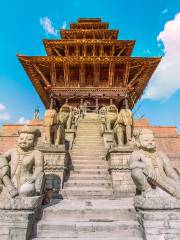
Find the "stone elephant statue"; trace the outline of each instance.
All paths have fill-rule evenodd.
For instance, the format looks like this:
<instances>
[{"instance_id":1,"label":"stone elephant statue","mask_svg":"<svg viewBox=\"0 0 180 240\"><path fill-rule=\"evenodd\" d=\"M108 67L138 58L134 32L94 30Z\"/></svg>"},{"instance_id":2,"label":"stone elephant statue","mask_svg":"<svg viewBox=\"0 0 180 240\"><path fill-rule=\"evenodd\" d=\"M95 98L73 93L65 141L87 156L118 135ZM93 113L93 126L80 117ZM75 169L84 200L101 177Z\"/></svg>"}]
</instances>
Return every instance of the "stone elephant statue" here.
<instances>
[{"instance_id":1,"label":"stone elephant statue","mask_svg":"<svg viewBox=\"0 0 180 240\"><path fill-rule=\"evenodd\" d=\"M56 138L57 129L58 119L57 120L58 115L55 109L47 109L45 112L43 126L44 124L45 138L46 143L51 144L55 144Z\"/></svg>"},{"instance_id":2,"label":"stone elephant statue","mask_svg":"<svg viewBox=\"0 0 180 240\"><path fill-rule=\"evenodd\" d=\"M115 105L111 105L107 107L107 111L105 115L105 120L106 130L109 131L113 130L114 126L118 116L118 110L116 106Z\"/></svg>"},{"instance_id":3,"label":"stone elephant statue","mask_svg":"<svg viewBox=\"0 0 180 240\"><path fill-rule=\"evenodd\" d=\"M58 116L59 123L62 125L63 125L64 129L71 129L72 122L73 116L71 105L70 107L68 104L64 104L60 109Z\"/></svg>"}]
</instances>

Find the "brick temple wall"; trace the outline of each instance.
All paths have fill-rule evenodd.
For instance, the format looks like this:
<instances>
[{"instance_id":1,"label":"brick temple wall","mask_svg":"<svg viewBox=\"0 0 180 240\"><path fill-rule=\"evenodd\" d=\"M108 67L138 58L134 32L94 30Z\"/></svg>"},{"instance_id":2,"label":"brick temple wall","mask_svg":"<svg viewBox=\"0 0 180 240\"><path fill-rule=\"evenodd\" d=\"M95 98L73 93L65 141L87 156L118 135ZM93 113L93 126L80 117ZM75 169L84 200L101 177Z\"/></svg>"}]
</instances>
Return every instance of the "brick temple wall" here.
<instances>
[{"instance_id":1,"label":"brick temple wall","mask_svg":"<svg viewBox=\"0 0 180 240\"><path fill-rule=\"evenodd\" d=\"M135 127L140 128L149 128L154 132L156 139L158 149L164 152L168 155L171 160L174 167L177 167L180 171L180 136L177 131L177 128L174 126L154 126L150 125L148 119L142 119L140 120L135 120ZM10 148L15 146L16 144L17 139L18 135L18 130L24 125L18 124L4 124L0 130L0 154L2 154ZM44 137L43 128L42 124L42 120L31 120L29 124L29 125L39 127L42 133L42 140Z\"/></svg>"}]
</instances>

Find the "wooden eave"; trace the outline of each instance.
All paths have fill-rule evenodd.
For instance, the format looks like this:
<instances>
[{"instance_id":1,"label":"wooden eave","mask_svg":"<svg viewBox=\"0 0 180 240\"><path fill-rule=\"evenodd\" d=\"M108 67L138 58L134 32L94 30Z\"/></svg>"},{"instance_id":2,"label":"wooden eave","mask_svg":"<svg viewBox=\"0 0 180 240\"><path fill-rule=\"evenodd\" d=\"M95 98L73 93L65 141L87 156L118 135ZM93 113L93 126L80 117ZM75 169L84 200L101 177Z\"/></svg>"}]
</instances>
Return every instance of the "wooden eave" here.
<instances>
[{"instance_id":1,"label":"wooden eave","mask_svg":"<svg viewBox=\"0 0 180 240\"><path fill-rule=\"evenodd\" d=\"M114 46L112 45L116 46L127 49L126 50L126 55L129 56L130 56L133 50L135 44L135 40L119 40L101 39L80 39L56 40L48 40L44 39L43 41L46 51L48 55L54 55L54 53L53 48L57 48L57 49L63 46L69 45L73 46L82 45L95 45Z\"/></svg>"},{"instance_id":2,"label":"wooden eave","mask_svg":"<svg viewBox=\"0 0 180 240\"><path fill-rule=\"evenodd\" d=\"M162 58L153 58L131 57L72 57L68 57L46 56L43 57L39 56L36 57L32 56L18 56L19 59L24 68L33 84L35 88L42 100L45 106L48 107L50 100L48 96L48 90L52 88L50 80L46 77L46 73L50 71L50 67L53 62L54 65L58 64L62 64L66 63L73 64L108 64L112 63L113 64L125 64L126 68L124 79L125 83L126 89L130 91L129 100L131 109L142 94L150 78L157 66L161 59ZM82 89L80 88L61 88L57 88L62 90L67 91L71 89L75 91ZM121 91L120 88L113 87L110 91ZM91 88L91 92L93 89L99 90L97 88ZM100 86L99 91L103 91ZM107 90L110 90L110 88L107 87ZM89 88L86 88L88 92Z\"/></svg>"},{"instance_id":3,"label":"wooden eave","mask_svg":"<svg viewBox=\"0 0 180 240\"><path fill-rule=\"evenodd\" d=\"M108 29L109 27L109 23L107 22L96 22L98 23L92 22L83 23L85 22L81 23L71 23L70 26L71 29Z\"/></svg>"},{"instance_id":4,"label":"wooden eave","mask_svg":"<svg viewBox=\"0 0 180 240\"><path fill-rule=\"evenodd\" d=\"M68 30L62 29L60 31L61 38L64 39L66 37L68 37L76 35L76 36L79 35L88 34L92 35L98 33L100 36L100 33L103 37L103 34L107 34L106 33L111 35L115 35L117 40L118 36L119 30L102 29L72 29Z\"/></svg>"}]
</instances>

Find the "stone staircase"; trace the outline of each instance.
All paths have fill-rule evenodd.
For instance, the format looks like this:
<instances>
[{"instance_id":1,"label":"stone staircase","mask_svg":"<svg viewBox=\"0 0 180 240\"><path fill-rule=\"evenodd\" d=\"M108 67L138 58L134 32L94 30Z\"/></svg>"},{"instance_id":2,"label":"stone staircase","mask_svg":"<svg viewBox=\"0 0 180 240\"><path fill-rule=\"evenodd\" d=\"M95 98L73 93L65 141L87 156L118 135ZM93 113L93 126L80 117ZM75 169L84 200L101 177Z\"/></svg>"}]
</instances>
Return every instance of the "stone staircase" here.
<instances>
[{"instance_id":1,"label":"stone staircase","mask_svg":"<svg viewBox=\"0 0 180 240\"><path fill-rule=\"evenodd\" d=\"M87 115L84 119L80 119L78 123L77 134L76 140L71 153L72 164L73 170L71 170L69 180L64 184L63 197L70 199L74 198L78 199L97 198L105 198L109 197L113 195L110 176L107 169L107 163L105 160L106 151L103 140L101 134L101 128L97 113L96 115L92 113Z\"/></svg>"},{"instance_id":2,"label":"stone staircase","mask_svg":"<svg viewBox=\"0 0 180 240\"><path fill-rule=\"evenodd\" d=\"M113 193L111 183L111 179L107 169L107 163L105 160L106 151L101 134L100 122L96 114L91 113L86 115L85 119L80 119L78 123L76 142L73 147L71 154L73 168L70 173L70 176L64 186L63 194L64 198L63 200L54 200L52 205L44 208L42 219L38 222L37 229L37 235L36 239L53 240L51 239L64 240L71 240L75 239L80 240L101 240L105 239L110 240L143 240L138 222L136 218L136 213L133 204L132 198L113 199Z\"/></svg>"}]
</instances>

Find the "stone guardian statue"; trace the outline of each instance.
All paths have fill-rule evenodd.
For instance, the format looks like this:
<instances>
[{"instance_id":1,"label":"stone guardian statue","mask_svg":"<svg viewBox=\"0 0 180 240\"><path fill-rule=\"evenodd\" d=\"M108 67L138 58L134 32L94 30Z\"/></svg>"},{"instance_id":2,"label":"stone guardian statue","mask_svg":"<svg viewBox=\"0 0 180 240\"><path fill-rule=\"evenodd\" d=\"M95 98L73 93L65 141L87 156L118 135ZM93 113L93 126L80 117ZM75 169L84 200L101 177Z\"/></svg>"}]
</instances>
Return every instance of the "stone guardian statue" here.
<instances>
[{"instance_id":1,"label":"stone guardian statue","mask_svg":"<svg viewBox=\"0 0 180 240\"><path fill-rule=\"evenodd\" d=\"M40 151L35 149L38 139L41 134L39 130L33 127L29 126L24 126L19 132L18 142L17 147L9 150L1 157L0 166L0 187L1 191L5 187L9 193L12 199L17 195L25 197L29 197L41 194L43 185L44 174L43 163L43 156Z\"/></svg>"},{"instance_id":2,"label":"stone guardian statue","mask_svg":"<svg viewBox=\"0 0 180 240\"><path fill-rule=\"evenodd\" d=\"M163 152L157 151L156 146L155 139L152 131L148 129L140 129L136 135L136 142L138 150L134 151L131 156L129 161L129 165L131 170L131 175L136 187L139 194L145 197L153 197L156 190L160 189L162 193L166 192L176 198L180 200L180 177L176 170L172 168L172 167L168 158Z\"/></svg>"}]
</instances>

